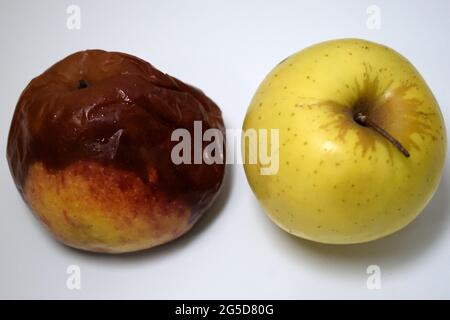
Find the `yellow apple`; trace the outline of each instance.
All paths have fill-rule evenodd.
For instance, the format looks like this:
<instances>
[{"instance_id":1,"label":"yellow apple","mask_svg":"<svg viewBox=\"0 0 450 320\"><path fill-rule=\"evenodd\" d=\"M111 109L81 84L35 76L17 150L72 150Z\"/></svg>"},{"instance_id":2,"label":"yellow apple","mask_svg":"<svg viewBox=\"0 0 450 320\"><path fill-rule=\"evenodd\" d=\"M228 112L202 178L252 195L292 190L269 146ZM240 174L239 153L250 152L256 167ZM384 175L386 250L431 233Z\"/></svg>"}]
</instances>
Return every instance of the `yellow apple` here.
<instances>
[{"instance_id":1,"label":"yellow apple","mask_svg":"<svg viewBox=\"0 0 450 320\"><path fill-rule=\"evenodd\" d=\"M443 118L437 102L421 75L406 58L386 46L359 39L340 39L316 44L289 57L277 65L262 82L251 102L243 126L244 132L249 129L279 129L279 149L274 151L279 158L279 170L274 174L261 174L262 162L243 164L251 188L272 220L285 231L303 238L323 243L346 244L366 242L386 236L406 226L423 210L438 186L443 169L446 151L446 133ZM252 151L244 138L243 143L244 156Z\"/></svg>"}]
</instances>

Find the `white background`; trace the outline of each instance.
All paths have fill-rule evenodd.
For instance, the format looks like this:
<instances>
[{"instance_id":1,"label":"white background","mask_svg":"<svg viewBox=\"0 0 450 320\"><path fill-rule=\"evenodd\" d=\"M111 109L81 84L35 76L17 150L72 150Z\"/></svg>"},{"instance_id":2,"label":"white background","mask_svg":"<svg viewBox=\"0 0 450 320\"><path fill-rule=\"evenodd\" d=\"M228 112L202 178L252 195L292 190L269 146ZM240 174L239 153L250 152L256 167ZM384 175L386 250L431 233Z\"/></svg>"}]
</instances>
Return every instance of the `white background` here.
<instances>
[{"instance_id":1,"label":"white background","mask_svg":"<svg viewBox=\"0 0 450 320\"><path fill-rule=\"evenodd\" d=\"M56 243L43 229L25 206L14 186L7 165L5 153L7 136L13 111L19 95L28 82L58 60L75 51L91 48L128 52L149 61L160 69L202 89L221 106L228 128L240 128L249 102L261 79L283 58L311 44L333 38L358 37L386 44L408 57L418 69L431 87L450 127L450 50L448 33L450 29L450 1L144 1L12 1L0 0L0 138L0 298L256 298L450 298L450 265L449 172L448 161L441 186L430 204L416 221L397 234L369 244L349 246L319 245L295 238L277 228L263 213L248 186L242 167L238 165L230 166L224 189L217 203L189 234L174 242L149 251L121 256L109 256L79 252ZM366 268L373 264L381 266L382 290L368 290ZM66 26L67 8L71 3L81 7L81 30L69 30ZM66 269L71 263L81 267L81 290L68 290ZM381 30L367 28L367 7L375 3L381 10Z\"/></svg>"}]
</instances>

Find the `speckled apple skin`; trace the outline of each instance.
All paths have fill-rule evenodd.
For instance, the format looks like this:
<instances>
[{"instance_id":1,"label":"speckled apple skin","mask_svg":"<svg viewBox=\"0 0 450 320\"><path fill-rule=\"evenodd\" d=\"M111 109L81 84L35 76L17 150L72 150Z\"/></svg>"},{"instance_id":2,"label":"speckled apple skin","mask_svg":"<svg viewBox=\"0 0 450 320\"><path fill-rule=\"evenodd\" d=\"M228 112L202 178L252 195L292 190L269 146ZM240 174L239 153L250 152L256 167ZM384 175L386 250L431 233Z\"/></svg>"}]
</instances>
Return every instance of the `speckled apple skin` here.
<instances>
[{"instance_id":1,"label":"speckled apple skin","mask_svg":"<svg viewBox=\"0 0 450 320\"><path fill-rule=\"evenodd\" d=\"M279 129L279 148L275 152L279 159L279 171L272 175L260 175L265 163L245 163L244 167L250 186L272 220L283 229L294 235L321 243L340 244L362 243L378 239L398 231L413 221L431 199L439 184L444 167L447 142L445 125L438 103L421 75L406 58L386 46L359 39L338 39L317 44L291 55L272 70L260 85L249 107L243 126L244 130ZM358 124L353 117L361 111L399 141L410 153L409 158L372 128ZM245 155L249 152L247 143L244 147Z\"/></svg>"}]
</instances>

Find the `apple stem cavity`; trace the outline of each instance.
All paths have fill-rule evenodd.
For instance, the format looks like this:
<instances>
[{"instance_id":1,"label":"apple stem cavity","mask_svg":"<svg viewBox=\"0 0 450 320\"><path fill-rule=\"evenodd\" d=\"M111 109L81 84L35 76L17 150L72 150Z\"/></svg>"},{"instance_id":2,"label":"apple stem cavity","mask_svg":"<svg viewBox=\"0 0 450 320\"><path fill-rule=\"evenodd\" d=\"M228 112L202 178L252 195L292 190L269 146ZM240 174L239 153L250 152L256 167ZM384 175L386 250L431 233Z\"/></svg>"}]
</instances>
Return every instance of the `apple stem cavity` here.
<instances>
[{"instance_id":1,"label":"apple stem cavity","mask_svg":"<svg viewBox=\"0 0 450 320\"><path fill-rule=\"evenodd\" d=\"M79 89L83 89L88 87L88 86L87 82L83 79L81 79L80 81L79 79L78 88Z\"/></svg>"},{"instance_id":2,"label":"apple stem cavity","mask_svg":"<svg viewBox=\"0 0 450 320\"><path fill-rule=\"evenodd\" d=\"M372 128L373 129L378 133L384 137L391 143L406 157L410 157L410 154L406 148L396 139L385 130L379 126L379 125L374 122L366 115L365 115L361 112L357 112L354 116L354 120L359 124L363 126Z\"/></svg>"}]
</instances>

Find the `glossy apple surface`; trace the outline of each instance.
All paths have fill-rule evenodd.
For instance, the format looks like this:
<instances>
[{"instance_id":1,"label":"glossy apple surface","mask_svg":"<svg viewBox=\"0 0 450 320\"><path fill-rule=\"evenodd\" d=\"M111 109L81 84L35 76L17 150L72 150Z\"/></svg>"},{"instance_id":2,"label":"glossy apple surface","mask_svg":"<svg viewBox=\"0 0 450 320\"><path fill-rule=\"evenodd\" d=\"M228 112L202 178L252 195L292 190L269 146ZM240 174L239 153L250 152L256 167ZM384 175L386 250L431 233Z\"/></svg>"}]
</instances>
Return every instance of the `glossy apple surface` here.
<instances>
[{"instance_id":1,"label":"glossy apple surface","mask_svg":"<svg viewBox=\"0 0 450 320\"><path fill-rule=\"evenodd\" d=\"M24 200L52 234L69 246L91 251L118 253L145 249L173 240L186 232L212 203L220 189L225 169L224 164L174 164L171 159L171 149L177 143L170 140L174 129L183 128L193 132L194 121L201 121L204 130L215 128L224 131L220 108L199 90L159 71L148 63L138 58L124 53L87 50L68 56L31 81L19 98L10 129L7 151L8 162L16 185Z\"/></svg>"},{"instance_id":2,"label":"glossy apple surface","mask_svg":"<svg viewBox=\"0 0 450 320\"><path fill-rule=\"evenodd\" d=\"M342 39L317 44L288 57L273 69L260 85L248 109L243 129L279 129L279 172L274 175L261 175L259 169L263 164L244 164L250 186L272 220L284 230L300 237L324 243L345 244L365 242L386 236L406 226L423 210L438 186L443 169L446 151L446 133L443 118L437 102L421 75L405 57L385 46L359 39ZM399 142L397 146L361 118L370 121ZM248 144L243 151L248 152Z\"/></svg>"}]
</instances>

